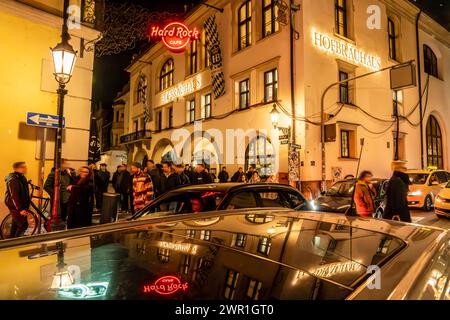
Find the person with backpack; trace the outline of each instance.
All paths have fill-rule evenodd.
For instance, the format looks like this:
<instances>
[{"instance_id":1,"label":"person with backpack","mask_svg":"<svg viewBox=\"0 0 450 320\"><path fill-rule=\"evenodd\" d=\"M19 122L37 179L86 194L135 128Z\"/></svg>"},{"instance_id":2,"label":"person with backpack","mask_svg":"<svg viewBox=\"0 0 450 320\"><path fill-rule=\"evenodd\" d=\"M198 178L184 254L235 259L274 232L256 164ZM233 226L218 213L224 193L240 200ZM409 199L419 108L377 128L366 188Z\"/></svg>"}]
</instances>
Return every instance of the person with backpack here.
<instances>
[{"instance_id":1,"label":"person with backpack","mask_svg":"<svg viewBox=\"0 0 450 320\"><path fill-rule=\"evenodd\" d=\"M28 227L27 214L31 202L31 198L29 193L28 182L25 176L27 169L26 162L17 162L13 164L13 172L8 175L6 179L6 186L5 203L10 211L13 220L9 237L13 238L22 236Z\"/></svg>"}]
</instances>

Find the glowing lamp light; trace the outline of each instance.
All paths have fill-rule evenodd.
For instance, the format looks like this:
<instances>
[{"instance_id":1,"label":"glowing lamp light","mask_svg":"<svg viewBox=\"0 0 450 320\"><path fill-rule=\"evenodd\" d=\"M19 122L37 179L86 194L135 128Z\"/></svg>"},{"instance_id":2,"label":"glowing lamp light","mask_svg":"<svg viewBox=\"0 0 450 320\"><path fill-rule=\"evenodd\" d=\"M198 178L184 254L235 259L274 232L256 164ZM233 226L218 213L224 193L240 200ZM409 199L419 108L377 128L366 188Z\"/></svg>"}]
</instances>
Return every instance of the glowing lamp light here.
<instances>
[{"instance_id":1,"label":"glowing lamp light","mask_svg":"<svg viewBox=\"0 0 450 320\"><path fill-rule=\"evenodd\" d=\"M76 53L71 45L67 41L63 41L57 45L52 49L52 53L54 68L54 75L57 81L62 84L68 83L73 73L75 63L76 59Z\"/></svg>"},{"instance_id":2,"label":"glowing lamp light","mask_svg":"<svg viewBox=\"0 0 450 320\"><path fill-rule=\"evenodd\" d=\"M270 113L271 121L274 128L276 128L278 126L279 118L279 112L276 107L276 104L273 104L273 108Z\"/></svg>"},{"instance_id":3,"label":"glowing lamp light","mask_svg":"<svg viewBox=\"0 0 450 320\"><path fill-rule=\"evenodd\" d=\"M64 288L70 286L74 284L74 279L72 275L69 271L64 271L62 272L58 272L54 274L52 283L51 285L51 289L57 289Z\"/></svg>"}]
</instances>

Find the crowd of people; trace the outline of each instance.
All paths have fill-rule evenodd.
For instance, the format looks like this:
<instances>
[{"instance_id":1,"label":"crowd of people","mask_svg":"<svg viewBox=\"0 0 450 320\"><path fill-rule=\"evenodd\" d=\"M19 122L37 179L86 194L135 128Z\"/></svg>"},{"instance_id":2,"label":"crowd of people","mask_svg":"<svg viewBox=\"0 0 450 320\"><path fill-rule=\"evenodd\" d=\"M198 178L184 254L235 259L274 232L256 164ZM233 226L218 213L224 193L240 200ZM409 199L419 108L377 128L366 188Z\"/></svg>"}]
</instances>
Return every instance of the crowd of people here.
<instances>
[{"instance_id":1,"label":"crowd of people","mask_svg":"<svg viewBox=\"0 0 450 320\"><path fill-rule=\"evenodd\" d=\"M95 164L80 167L77 173L63 158L60 173L60 218L66 222L68 229L90 226L95 208L101 211L103 202L103 196L108 190L110 179L115 193L120 195L119 211L131 214L144 207L157 197L169 191L184 185L193 184L203 184L215 182L223 183L227 182L256 183L261 181L258 171L251 165L246 173L241 166L230 178L227 169L223 166L217 177L209 171L206 165L202 163L197 164L195 168L189 165L176 164L169 161L163 161L158 165L152 160L148 160L145 166L138 162L131 163L130 172L125 164L119 165L113 175L108 172L106 164L100 164L98 170ZM31 201L26 175L27 169L25 162L17 162L13 164L13 171L6 179L6 188L5 203L11 212L13 219L10 237L21 236L28 227L27 218ZM410 182L405 167L399 166L394 168L386 192L386 204L383 218L411 222L411 218L408 207L407 195ZM354 200L357 215L367 217L372 216L376 210L374 201L377 192L371 183L372 175L371 171L363 171L359 176L354 188ZM53 168L44 183L44 190L49 194L52 206L54 195L55 171ZM275 176L270 176L265 182L276 182Z\"/></svg>"}]
</instances>

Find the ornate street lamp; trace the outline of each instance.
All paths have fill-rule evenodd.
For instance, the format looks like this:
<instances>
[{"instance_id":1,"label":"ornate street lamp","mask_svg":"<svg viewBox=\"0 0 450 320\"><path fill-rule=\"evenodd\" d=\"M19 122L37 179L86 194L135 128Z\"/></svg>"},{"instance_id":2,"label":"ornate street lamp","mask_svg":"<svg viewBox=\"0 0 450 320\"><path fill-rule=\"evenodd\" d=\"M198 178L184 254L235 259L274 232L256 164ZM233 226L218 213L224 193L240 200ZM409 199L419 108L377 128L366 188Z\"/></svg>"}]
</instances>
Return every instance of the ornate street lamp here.
<instances>
[{"instance_id":1,"label":"ornate street lamp","mask_svg":"<svg viewBox=\"0 0 450 320\"><path fill-rule=\"evenodd\" d=\"M280 114L276 107L276 104L273 104L273 108L270 113L271 121L274 128L276 128L278 127L279 117Z\"/></svg>"},{"instance_id":2,"label":"ornate street lamp","mask_svg":"<svg viewBox=\"0 0 450 320\"><path fill-rule=\"evenodd\" d=\"M76 57L76 53L73 48L69 43L70 37L67 24L68 18L68 12L69 0L64 0L63 13L63 19L62 32L61 36L62 40L57 46L52 49L52 54L54 66L54 75L59 84L57 92L58 94L58 125L56 137L54 163L54 168L55 172L54 179L54 188L52 212L52 222L51 226L52 230L61 229L65 227L64 223L61 219L60 200L60 186L61 164L62 150L63 128L64 102L64 97L67 93L65 86L70 81L74 68Z\"/></svg>"}]
</instances>

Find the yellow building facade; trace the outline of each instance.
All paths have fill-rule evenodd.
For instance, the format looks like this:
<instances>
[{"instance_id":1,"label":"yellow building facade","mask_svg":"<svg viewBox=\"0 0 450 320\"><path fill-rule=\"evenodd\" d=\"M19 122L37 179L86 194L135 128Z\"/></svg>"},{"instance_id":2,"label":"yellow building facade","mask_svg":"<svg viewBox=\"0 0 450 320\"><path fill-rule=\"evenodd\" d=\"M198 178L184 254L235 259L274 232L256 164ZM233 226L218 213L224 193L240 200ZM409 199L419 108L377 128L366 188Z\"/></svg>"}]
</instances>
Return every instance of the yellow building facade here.
<instances>
[{"instance_id":1,"label":"yellow building facade","mask_svg":"<svg viewBox=\"0 0 450 320\"><path fill-rule=\"evenodd\" d=\"M24 1L2 0L0 4L0 38L1 42L0 65L0 95L2 102L1 106L0 127L2 146L0 166L0 175L5 178L12 170L12 164L17 161L25 161L29 167L27 177L36 184L40 184L40 147L43 140L43 128L26 126L26 115L28 111L57 115L57 83L53 75L53 66L50 48L61 42L61 34L63 1ZM68 93L65 99L65 109L64 113L66 126L64 133L63 155L75 169L87 162L91 104L91 98L94 56L93 51L83 50L83 44L96 39L99 35L92 24L83 23L88 18L82 14L80 25L69 30L71 37L70 43L78 53L73 76L67 87ZM45 175L47 175L53 166L55 129L48 129L46 148ZM5 185L2 180L0 184L0 219L6 215L4 201ZM83 9L88 1L91 6L93 1L77 0L70 3L75 8Z\"/></svg>"}]
</instances>

